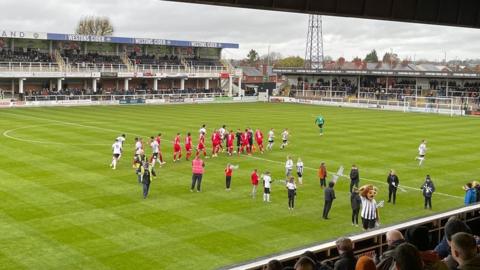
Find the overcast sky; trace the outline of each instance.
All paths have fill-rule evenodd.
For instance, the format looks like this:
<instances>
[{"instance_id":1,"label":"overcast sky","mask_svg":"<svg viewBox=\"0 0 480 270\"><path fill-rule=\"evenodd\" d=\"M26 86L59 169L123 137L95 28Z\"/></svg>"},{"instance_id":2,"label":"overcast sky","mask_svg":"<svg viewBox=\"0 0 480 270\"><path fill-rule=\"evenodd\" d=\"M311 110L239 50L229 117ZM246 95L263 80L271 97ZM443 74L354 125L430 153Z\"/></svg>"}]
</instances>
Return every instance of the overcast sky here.
<instances>
[{"instance_id":1,"label":"overcast sky","mask_svg":"<svg viewBox=\"0 0 480 270\"><path fill-rule=\"evenodd\" d=\"M250 49L254 48L261 54L266 54L269 46L271 51L280 52L283 56L298 55L304 57L308 15L300 14L177 3L158 0L78 0L74 1L52 0L0 0L1 9L0 29L64 33L73 33L77 22L83 15L98 15L110 17L115 28L115 36L208 41L240 43L240 50L226 50L224 56L228 58L244 58ZM480 58L480 30L473 29L356 19L324 16L323 25L325 55L331 56L335 59L343 55L348 61L357 55L362 58L375 47L380 57L391 50L403 58L409 57L417 59L443 60L446 51L447 60L470 58Z\"/></svg>"}]
</instances>

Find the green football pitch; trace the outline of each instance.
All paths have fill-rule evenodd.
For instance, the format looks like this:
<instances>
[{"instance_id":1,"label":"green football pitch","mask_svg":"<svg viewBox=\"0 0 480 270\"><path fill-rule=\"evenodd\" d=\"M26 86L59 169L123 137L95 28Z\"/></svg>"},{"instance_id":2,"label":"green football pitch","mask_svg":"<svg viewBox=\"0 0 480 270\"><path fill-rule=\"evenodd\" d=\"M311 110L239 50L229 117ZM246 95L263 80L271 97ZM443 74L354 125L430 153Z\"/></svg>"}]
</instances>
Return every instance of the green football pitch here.
<instances>
[{"instance_id":1,"label":"green football pitch","mask_svg":"<svg viewBox=\"0 0 480 270\"><path fill-rule=\"evenodd\" d=\"M389 169L396 169L403 191L399 191L396 205L387 204L380 211L382 225L392 224L461 206L463 202L462 184L478 178L480 119L421 114L287 104L246 104L89 107L5 109L0 111L0 269L214 269L360 232L360 228L350 225L349 179L341 178L335 187L336 197L328 220L322 220L323 194L317 178L317 167L324 160L331 175L342 165L348 175L351 164L356 164L360 170L361 184L373 184L379 188L378 201L387 199L386 179ZM218 158L206 160L206 169L201 193L190 193L191 163L184 161L172 163L172 140L177 132L192 132L195 144L201 124L206 124L209 133L224 124L229 128L260 128L266 136L269 128L275 128L277 140L273 150L262 155L226 157L223 153ZM146 137L163 133L162 150L168 163L157 169L158 177L153 181L149 197L144 200L131 163L134 136ZM298 187L295 211L288 211L286 188L278 181L272 184L271 204L263 203L261 188L254 200L251 196L250 174L255 167L261 172L269 170L275 180L284 177L284 164L287 155L292 155L295 162L299 156L305 162L304 184ZM423 209L423 198L419 188L427 174L431 175L437 189L433 197L433 211ZM109 168L113 139L123 133L127 135L123 156L116 171ZM224 168L228 162L240 165L233 175L232 191L225 191ZM421 139L427 139L429 148L426 161L421 168L414 159ZM319 113L326 118L325 135L321 137L313 121ZM288 127L291 135L288 147L280 151L280 132Z\"/></svg>"}]
</instances>

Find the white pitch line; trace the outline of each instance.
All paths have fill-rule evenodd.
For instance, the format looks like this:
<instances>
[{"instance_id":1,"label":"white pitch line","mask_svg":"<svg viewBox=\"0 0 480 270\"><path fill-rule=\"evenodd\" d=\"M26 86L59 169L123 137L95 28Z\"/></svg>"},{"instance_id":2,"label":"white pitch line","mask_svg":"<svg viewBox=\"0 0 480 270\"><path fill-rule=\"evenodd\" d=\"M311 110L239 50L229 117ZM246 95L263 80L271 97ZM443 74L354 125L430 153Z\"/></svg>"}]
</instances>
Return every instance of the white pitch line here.
<instances>
[{"instance_id":1,"label":"white pitch line","mask_svg":"<svg viewBox=\"0 0 480 270\"><path fill-rule=\"evenodd\" d=\"M103 144L75 143L66 143L54 142L46 141L34 140L19 138L8 134L10 133L19 130L23 129L40 127L56 125L66 125L62 123L50 123L52 124L34 125L26 126L18 128L7 130L3 132L3 136L7 137L7 138L15 140L24 142L41 144L60 145L65 145L86 146L104 146L109 144Z\"/></svg>"},{"instance_id":2,"label":"white pitch line","mask_svg":"<svg viewBox=\"0 0 480 270\"><path fill-rule=\"evenodd\" d=\"M250 158L251 158L279 164L285 164L282 162L268 159L252 156L246 156ZM459 199L463 199L463 197L453 195L439 192L435 192L435 194L436 194L453 198ZM386 185L389 185L385 182L381 181L362 177L362 179L369 181ZM416 188L404 185L400 186L403 188L406 188L417 191L420 191L420 188ZM317 169L304 166L304 168L311 170L317 171ZM342 174L342 177L349 179L349 177L347 176L343 176ZM328 172L331 173L333 172Z\"/></svg>"}]
</instances>

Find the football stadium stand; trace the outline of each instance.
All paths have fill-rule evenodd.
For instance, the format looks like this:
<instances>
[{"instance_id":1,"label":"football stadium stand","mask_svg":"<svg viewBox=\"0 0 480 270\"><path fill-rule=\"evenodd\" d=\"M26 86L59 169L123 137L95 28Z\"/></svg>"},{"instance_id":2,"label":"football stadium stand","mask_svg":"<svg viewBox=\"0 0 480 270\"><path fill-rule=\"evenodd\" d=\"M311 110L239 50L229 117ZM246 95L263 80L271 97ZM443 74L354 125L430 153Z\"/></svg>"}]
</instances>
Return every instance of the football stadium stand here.
<instances>
[{"instance_id":1,"label":"football stadium stand","mask_svg":"<svg viewBox=\"0 0 480 270\"><path fill-rule=\"evenodd\" d=\"M0 91L3 97L17 98L21 99L34 93L51 94L59 95L64 93L68 95L99 94L107 92L134 92L138 90L151 93L173 90L195 92L199 89L204 89L208 92L215 92L220 88L227 94L232 95L233 87L232 81L242 73L220 62L222 49L239 49L239 44L227 43L120 37L87 36L83 35L0 30Z\"/></svg>"}]
</instances>

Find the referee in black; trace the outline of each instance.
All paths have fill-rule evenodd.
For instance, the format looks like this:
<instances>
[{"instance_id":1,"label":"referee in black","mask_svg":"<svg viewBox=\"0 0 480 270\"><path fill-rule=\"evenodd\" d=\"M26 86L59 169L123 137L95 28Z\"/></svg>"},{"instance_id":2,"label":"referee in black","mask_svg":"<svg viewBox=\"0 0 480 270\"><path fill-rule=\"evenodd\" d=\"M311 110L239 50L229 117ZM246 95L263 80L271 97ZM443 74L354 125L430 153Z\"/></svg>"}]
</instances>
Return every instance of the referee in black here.
<instances>
[{"instance_id":1,"label":"referee in black","mask_svg":"<svg viewBox=\"0 0 480 270\"><path fill-rule=\"evenodd\" d=\"M387 182L389 187L389 190L388 203L392 202L393 204L394 205L395 205L396 199L396 194L399 183L399 179L394 170L390 170L390 172L387 178ZM393 198L393 202L392 200Z\"/></svg>"}]
</instances>

